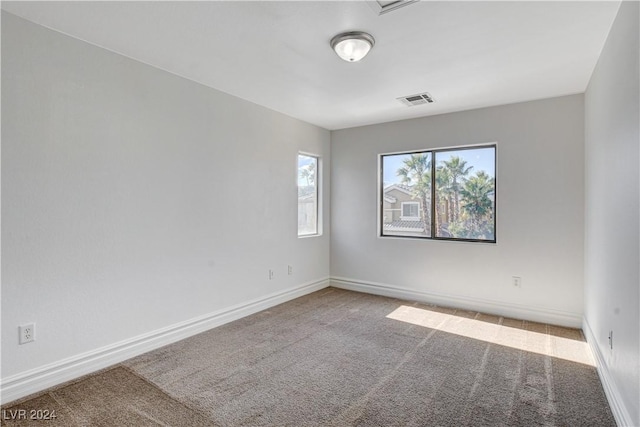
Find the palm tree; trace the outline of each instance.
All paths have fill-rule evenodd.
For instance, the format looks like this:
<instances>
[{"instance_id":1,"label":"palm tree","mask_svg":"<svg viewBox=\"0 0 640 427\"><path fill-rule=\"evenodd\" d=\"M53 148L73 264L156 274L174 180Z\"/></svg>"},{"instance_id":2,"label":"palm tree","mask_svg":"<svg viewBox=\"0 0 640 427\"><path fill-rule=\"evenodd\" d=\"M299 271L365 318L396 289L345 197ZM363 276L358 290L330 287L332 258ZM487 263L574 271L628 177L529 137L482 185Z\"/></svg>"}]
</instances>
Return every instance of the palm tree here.
<instances>
[{"instance_id":1,"label":"palm tree","mask_svg":"<svg viewBox=\"0 0 640 427\"><path fill-rule=\"evenodd\" d=\"M431 235L431 215L429 202L431 195L431 158L429 154L412 154L410 158L403 160L404 166L397 171L397 175L402 179L403 184L410 186L414 198L418 198L421 202L422 213L422 217L424 225L424 229L427 235Z\"/></svg>"},{"instance_id":2,"label":"palm tree","mask_svg":"<svg viewBox=\"0 0 640 427\"><path fill-rule=\"evenodd\" d=\"M309 186L315 182L315 163L311 163L305 167L300 168L299 171L300 177L305 179L307 184L307 186Z\"/></svg>"},{"instance_id":3,"label":"palm tree","mask_svg":"<svg viewBox=\"0 0 640 427\"><path fill-rule=\"evenodd\" d=\"M458 222L460 215L460 207L459 196L461 188L461 183L473 168L473 166L468 166L466 161L457 156L451 156L450 160L446 161L442 161L445 169L448 170L450 190L453 196L452 201L453 203L451 207L452 211L452 222Z\"/></svg>"},{"instance_id":4,"label":"palm tree","mask_svg":"<svg viewBox=\"0 0 640 427\"><path fill-rule=\"evenodd\" d=\"M453 194L451 190L451 176L449 170L442 166L438 166L436 170L436 229L439 233L444 224L449 224L451 220L451 211Z\"/></svg>"},{"instance_id":5,"label":"palm tree","mask_svg":"<svg viewBox=\"0 0 640 427\"><path fill-rule=\"evenodd\" d=\"M313 162L308 165L309 175L309 180L310 184L315 184L316 172L316 164L317 163Z\"/></svg>"},{"instance_id":6,"label":"palm tree","mask_svg":"<svg viewBox=\"0 0 640 427\"><path fill-rule=\"evenodd\" d=\"M489 196L495 191L494 179L483 171L480 171L474 176L468 179L461 190L462 202L462 207L469 216L471 220L473 231L480 234L480 229L482 225L488 223L493 215L493 202Z\"/></svg>"}]
</instances>

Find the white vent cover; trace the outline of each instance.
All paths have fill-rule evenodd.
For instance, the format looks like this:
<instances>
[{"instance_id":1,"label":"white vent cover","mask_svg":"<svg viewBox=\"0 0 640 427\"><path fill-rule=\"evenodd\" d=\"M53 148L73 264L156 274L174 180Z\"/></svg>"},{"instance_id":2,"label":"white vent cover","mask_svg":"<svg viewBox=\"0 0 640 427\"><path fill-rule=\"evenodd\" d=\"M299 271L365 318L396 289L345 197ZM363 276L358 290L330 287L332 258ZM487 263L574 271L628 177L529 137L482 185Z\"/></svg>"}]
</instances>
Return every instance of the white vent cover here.
<instances>
[{"instance_id":1,"label":"white vent cover","mask_svg":"<svg viewBox=\"0 0 640 427\"><path fill-rule=\"evenodd\" d=\"M367 1L366 3L370 5L373 10L380 15L396 10L401 7L402 7L416 2L420 0L378 0L374 1Z\"/></svg>"},{"instance_id":2,"label":"white vent cover","mask_svg":"<svg viewBox=\"0 0 640 427\"><path fill-rule=\"evenodd\" d=\"M398 98L397 99L404 104L408 106L415 106L425 104L433 103L434 101L431 95L427 92L419 94L411 95Z\"/></svg>"}]
</instances>

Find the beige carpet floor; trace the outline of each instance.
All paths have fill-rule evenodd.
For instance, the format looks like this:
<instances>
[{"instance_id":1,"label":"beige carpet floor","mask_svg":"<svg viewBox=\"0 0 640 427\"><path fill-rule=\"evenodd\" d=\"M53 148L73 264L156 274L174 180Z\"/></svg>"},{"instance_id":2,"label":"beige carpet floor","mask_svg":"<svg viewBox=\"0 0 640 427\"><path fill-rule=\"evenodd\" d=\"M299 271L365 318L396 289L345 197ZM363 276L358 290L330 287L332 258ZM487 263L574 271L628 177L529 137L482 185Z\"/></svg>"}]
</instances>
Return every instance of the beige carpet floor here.
<instances>
[{"instance_id":1,"label":"beige carpet floor","mask_svg":"<svg viewBox=\"0 0 640 427\"><path fill-rule=\"evenodd\" d=\"M328 288L131 359L122 364L43 393L30 399L3 407L2 425L101 426L594 426L616 426L581 332L576 330ZM8 419L19 410L55 410L57 418L46 422Z\"/></svg>"}]
</instances>

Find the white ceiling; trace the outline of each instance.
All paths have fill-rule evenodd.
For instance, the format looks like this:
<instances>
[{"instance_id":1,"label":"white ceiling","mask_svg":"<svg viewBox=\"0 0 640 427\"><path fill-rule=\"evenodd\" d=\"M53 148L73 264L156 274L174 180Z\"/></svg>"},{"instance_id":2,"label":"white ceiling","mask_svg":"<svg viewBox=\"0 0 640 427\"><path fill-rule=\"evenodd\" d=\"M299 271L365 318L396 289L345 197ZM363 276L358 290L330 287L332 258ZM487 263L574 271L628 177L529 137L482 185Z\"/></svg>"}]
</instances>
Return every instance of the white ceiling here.
<instances>
[{"instance_id":1,"label":"white ceiling","mask_svg":"<svg viewBox=\"0 0 640 427\"><path fill-rule=\"evenodd\" d=\"M619 7L619 2L526 2L514 1L436 2L423 0L380 16L369 2L321 1L113 2L2 2L2 9L37 23L252 102L331 130L389 121L584 92ZM341 61L330 48L329 41L335 34L349 30L363 30L373 35L377 42L369 55L358 64ZM411 107L401 104L396 97L429 91L436 103Z\"/></svg>"}]
</instances>

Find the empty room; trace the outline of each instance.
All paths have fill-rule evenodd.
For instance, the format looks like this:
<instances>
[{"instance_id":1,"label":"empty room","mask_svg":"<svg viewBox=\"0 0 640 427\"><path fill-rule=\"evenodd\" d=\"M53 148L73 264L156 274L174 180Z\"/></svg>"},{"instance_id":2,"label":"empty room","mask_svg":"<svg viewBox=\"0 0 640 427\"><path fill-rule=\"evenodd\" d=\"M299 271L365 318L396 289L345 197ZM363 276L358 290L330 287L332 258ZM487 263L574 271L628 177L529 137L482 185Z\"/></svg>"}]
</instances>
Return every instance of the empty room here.
<instances>
[{"instance_id":1,"label":"empty room","mask_svg":"<svg viewBox=\"0 0 640 427\"><path fill-rule=\"evenodd\" d=\"M1 295L0 425L17 426L640 426L640 3L636 1L401 1L154 1L1 2Z\"/></svg>"}]
</instances>

